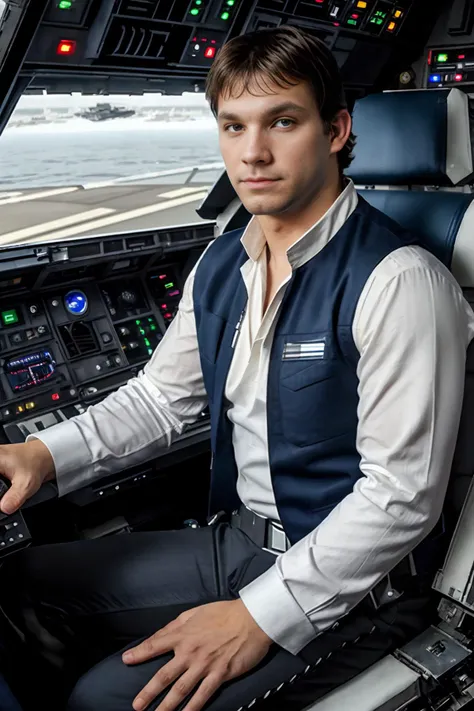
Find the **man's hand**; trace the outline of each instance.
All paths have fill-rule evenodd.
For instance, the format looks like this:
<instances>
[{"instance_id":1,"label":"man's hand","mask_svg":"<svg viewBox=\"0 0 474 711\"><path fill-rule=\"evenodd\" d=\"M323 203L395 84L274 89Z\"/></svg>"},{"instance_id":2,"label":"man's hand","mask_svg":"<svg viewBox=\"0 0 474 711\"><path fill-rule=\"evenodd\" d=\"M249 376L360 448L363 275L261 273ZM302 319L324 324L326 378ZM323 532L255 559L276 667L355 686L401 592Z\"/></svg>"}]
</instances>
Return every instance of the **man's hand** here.
<instances>
[{"instance_id":1,"label":"man's hand","mask_svg":"<svg viewBox=\"0 0 474 711\"><path fill-rule=\"evenodd\" d=\"M6 514L11 514L18 510L27 500L36 493L44 482L54 479L55 474L54 461L47 447L40 440L34 439L26 443L5 445L0 445L0 474L11 482L11 486L1 499L0 510Z\"/></svg>"},{"instance_id":2,"label":"man's hand","mask_svg":"<svg viewBox=\"0 0 474 711\"><path fill-rule=\"evenodd\" d=\"M217 602L201 606L183 613L175 620L136 647L124 653L123 661L128 664L140 663L173 650L175 657L159 670L133 701L134 711L141 711L169 686L174 684L156 711L173 711L196 688L196 692L182 711L199 711L223 683L243 674L253 668L266 656L272 641L256 623L241 600Z\"/></svg>"}]
</instances>

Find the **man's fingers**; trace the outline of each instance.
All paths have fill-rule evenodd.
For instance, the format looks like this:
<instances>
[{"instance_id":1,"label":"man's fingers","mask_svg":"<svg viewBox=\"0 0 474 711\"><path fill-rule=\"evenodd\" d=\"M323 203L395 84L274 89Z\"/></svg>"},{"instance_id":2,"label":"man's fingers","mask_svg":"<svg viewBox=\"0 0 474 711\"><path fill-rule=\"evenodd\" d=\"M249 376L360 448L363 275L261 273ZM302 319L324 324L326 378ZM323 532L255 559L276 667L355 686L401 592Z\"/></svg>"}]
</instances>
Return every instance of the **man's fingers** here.
<instances>
[{"instance_id":1,"label":"man's fingers","mask_svg":"<svg viewBox=\"0 0 474 711\"><path fill-rule=\"evenodd\" d=\"M183 711L200 711L214 694L220 687L224 681L224 678L221 674L215 673L207 676L202 682L190 700L183 709Z\"/></svg>"},{"instance_id":2,"label":"man's fingers","mask_svg":"<svg viewBox=\"0 0 474 711\"><path fill-rule=\"evenodd\" d=\"M178 662L175 658L159 670L139 693L132 703L133 709L140 711L145 708L161 693L185 672L187 667L183 662Z\"/></svg>"},{"instance_id":3,"label":"man's fingers","mask_svg":"<svg viewBox=\"0 0 474 711\"><path fill-rule=\"evenodd\" d=\"M30 495L32 488L29 484L28 479L19 479L16 476L15 480L0 501L0 508L4 514L11 514L18 510L25 502Z\"/></svg>"},{"instance_id":4,"label":"man's fingers","mask_svg":"<svg viewBox=\"0 0 474 711\"><path fill-rule=\"evenodd\" d=\"M215 674L207 676L203 679L204 673L190 669L178 679L166 696L156 709L156 711L176 711L177 707L192 693L192 697L185 707L185 711L200 711L206 702L220 686L221 680L217 678ZM202 678L202 683L198 686Z\"/></svg>"},{"instance_id":5,"label":"man's fingers","mask_svg":"<svg viewBox=\"0 0 474 711\"><path fill-rule=\"evenodd\" d=\"M124 652L122 656L122 661L127 664L137 664L151 659L159 655L173 650L173 641L169 634L164 633L164 630L161 631L143 641L138 645Z\"/></svg>"}]
</instances>

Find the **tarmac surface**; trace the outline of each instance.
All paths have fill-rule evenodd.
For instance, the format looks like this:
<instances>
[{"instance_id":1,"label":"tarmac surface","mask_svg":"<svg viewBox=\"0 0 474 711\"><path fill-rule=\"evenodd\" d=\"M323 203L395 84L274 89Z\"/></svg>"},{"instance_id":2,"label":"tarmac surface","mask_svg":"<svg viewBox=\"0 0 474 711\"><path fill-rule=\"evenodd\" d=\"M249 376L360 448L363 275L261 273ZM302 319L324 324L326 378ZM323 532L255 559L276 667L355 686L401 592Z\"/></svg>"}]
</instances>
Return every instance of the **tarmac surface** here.
<instances>
[{"instance_id":1,"label":"tarmac surface","mask_svg":"<svg viewBox=\"0 0 474 711\"><path fill-rule=\"evenodd\" d=\"M81 237L181 225L204 222L195 211L202 202L211 186L196 182L185 184L125 184L119 185L99 184L85 188L81 186L53 187L5 191L0 191L0 245L49 242Z\"/></svg>"}]
</instances>

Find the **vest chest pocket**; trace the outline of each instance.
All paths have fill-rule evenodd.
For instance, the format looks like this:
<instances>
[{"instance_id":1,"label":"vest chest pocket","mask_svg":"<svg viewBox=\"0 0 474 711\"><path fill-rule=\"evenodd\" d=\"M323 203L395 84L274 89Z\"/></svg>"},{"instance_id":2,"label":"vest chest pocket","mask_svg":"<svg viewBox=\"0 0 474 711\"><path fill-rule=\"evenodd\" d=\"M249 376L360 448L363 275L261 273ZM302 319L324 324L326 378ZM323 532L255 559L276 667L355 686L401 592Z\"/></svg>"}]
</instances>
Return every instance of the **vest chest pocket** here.
<instances>
[{"instance_id":1,"label":"vest chest pocket","mask_svg":"<svg viewBox=\"0 0 474 711\"><path fill-rule=\"evenodd\" d=\"M356 379L351 378L346 365L334 355L327 339L323 353L310 345L300 350L301 355L285 357L285 353L294 353L297 348L296 344L286 343L283 355L280 376L280 396L282 431L285 439L298 446L312 445L342 436L353 428L357 421L357 386ZM308 347L313 353L313 357L307 355Z\"/></svg>"}]
</instances>

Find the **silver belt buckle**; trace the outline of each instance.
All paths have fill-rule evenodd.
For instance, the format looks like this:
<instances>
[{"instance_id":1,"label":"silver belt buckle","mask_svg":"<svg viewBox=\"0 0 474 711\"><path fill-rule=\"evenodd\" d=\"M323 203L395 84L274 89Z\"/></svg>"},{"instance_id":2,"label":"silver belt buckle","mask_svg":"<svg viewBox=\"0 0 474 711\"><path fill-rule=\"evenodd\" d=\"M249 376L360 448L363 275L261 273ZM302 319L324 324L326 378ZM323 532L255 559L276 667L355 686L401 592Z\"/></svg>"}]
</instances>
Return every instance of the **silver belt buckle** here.
<instances>
[{"instance_id":1,"label":"silver belt buckle","mask_svg":"<svg viewBox=\"0 0 474 711\"><path fill-rule=\"evenodd\" d=\"M269 548L273 551L281 552L282 553L287 551L289 547L288 540L285 533L283 529L278 527L274 523L269 523Z\"/></svg>"}]
</instances>

